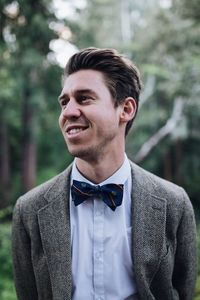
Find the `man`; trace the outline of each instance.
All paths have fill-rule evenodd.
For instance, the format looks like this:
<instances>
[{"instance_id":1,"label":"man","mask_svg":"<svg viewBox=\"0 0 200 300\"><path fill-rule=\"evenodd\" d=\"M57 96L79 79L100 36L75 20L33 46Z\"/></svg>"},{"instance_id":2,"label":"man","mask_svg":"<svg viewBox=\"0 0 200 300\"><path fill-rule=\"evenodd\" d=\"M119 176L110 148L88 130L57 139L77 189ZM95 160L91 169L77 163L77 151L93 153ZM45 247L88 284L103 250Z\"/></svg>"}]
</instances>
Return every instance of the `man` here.
<instances>
[{"instance_id":1,"label":"man","mask_svg":"<svg viewBox=\"0 0 200 300\"><path fill-rule=\"evenodd\" d=\"M75 158L73 164L56 177L29 192L18 200L15 208L13 220L13 253L15 280L18 300L65 300L69 299L78 300L104 299L109 300L139 299L146 300L191 300L194 291L196 268L196 252L195 222L192 206L184 190L142 169L127 159L125 152L125 136L130 128L137 111L141 84L137 68L128 60L113 50L105 49L87 48L73 55L66 66L62 92L59 98L61 109L59 124L69 151Z\"/></svg>"}]
</instances>

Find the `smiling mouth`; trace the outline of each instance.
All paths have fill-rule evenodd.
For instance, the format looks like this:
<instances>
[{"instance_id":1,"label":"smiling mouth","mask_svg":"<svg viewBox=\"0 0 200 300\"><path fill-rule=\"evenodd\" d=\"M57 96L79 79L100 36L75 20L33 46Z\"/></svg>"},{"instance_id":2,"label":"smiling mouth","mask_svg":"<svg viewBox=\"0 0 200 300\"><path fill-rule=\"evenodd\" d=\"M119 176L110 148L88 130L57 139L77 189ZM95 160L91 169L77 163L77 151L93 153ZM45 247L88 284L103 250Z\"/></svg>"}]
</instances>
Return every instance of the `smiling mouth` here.
<instances>
[{"instance_id":1,"label":"smiling mouth","mask_svg":"<svg viewBox=\"0 0 200 300\"><path fill-rule=\"evenodd\" d=\"M70 136L75 135L81 132L86 130L87 128L88 130L88 126L69 126L66 130L67 134Z\"/></svg>"}]
</instances>

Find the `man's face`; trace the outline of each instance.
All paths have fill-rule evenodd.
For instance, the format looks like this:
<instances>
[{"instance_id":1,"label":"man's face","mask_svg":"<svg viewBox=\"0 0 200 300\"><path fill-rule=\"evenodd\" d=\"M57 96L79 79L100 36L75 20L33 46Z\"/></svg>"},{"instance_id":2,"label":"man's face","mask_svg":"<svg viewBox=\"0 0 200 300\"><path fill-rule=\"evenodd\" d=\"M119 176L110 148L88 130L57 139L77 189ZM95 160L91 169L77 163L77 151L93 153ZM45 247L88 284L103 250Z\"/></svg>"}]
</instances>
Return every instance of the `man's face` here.
<instances>
[{"instance_id":1,"label":"man's face","mask_svg":"<svg viewBox=\"0 0 200 300\"><path fill-rule=\"evenodd\" d=\"M120 125L120 113L122 109L120 106L114 108L114 103L111 95L104 81L102 73L94 70L81 70L70 75L65 79L63 88L59 100L61 107L61 113L59 119L59 124L70 153L74 156L87 160L95 160L110 152L115 151L124 141L124 128L122 129Z\"/></svg>"}]
</instances>

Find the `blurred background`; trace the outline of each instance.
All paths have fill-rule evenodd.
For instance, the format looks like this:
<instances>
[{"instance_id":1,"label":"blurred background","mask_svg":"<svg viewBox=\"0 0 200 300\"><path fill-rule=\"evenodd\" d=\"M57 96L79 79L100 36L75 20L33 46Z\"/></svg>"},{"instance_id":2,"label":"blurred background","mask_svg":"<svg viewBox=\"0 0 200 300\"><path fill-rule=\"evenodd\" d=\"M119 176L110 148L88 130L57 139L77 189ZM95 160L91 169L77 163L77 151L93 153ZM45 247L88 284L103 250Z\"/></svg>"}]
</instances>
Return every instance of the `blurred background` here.
<instances>
[{"instance_id":1,"label":"blurred background","mask_svg":"<svg viewBox=\"0 0 200 300\"><path fill-rule=\"evenodd\" d=\"M58 126L58 118L60 110L57 99L61 90L61 79L64 67L69 57L79 49L90 46L115 48L133 60L140 70L144 85L138 114L127 140L127 153L130 158L143 167L158 175L184 187L189 195L195 209L197 224L199 224L200 206L200 83L200 0L64 0L22 0L16 1L0 0L0 300L16 300L12 276L12 265L10 251L12 209L19 195L50 178L67 167L72 158L68 153ZM198 278L195 299L200 299L200 281Z\"/></svg>"}]
</instances>

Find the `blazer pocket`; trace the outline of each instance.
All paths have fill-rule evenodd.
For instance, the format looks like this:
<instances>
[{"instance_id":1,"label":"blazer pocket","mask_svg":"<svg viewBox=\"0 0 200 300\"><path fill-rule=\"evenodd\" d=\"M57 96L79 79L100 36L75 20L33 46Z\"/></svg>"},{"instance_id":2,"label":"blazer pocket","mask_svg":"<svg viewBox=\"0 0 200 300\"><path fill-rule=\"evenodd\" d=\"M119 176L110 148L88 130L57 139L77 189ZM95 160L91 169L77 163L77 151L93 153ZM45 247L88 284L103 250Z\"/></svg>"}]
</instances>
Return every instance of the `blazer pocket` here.
<instances>
[{"instance_id":1,"label":"blazer pocket","mask_svg":"<svg viewBox=\"0 0 200 300\"><path fill-rule=\"evenodd\" d=\"M160 260L159 266L155 274L154 275L150 284L150 289L156 300L157 299L171 299L176 300L174 299L176 298L172 297L173 288L172 284L173 264L173 260L171 248L168 244Z\"/></svg>"},{"instance_id":2,"label":"blazer pocket","mask_svg":"<svg viewBox=\"0 0 200 300\"><path fill-rule=\"evenodd\" d=\"M158 266L156 272L155 272L151 282L151 284L153 280L154 282L155 276L156 278L158 274L161 274L161 278L162 277L162 273L166 273L164 272L169 268L167 267L171 264L170 259L171 252L170 250L170 246L168 245L166 245L166 247L163 251L162 255L158 258Z\"/></svg>"}]
</instances>

